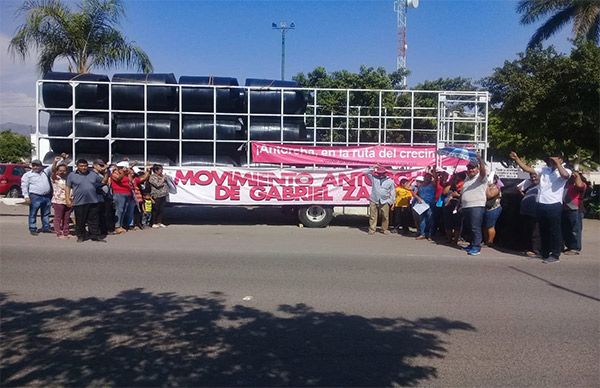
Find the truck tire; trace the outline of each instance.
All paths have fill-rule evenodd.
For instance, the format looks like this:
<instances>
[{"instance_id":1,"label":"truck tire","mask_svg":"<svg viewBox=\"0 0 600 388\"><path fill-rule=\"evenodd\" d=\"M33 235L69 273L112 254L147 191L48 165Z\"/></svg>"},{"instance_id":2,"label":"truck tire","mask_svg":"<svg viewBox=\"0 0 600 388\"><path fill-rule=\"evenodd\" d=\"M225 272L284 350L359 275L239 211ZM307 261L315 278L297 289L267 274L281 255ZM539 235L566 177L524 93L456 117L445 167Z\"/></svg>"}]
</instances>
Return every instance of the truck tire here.
<instances>
[{"instance_id":1,"label":"truck tire","mask_svg":"<svg viewBox=\"0 0 600 388\"><path fill-rule=\"evenodd\" d=\"M319 205L311 205L302 207L298 211L298 216L300 221L305 227L314 228L319 228L327 226L333 218L333 210L331 207L327 207Z\"/></svg>"}]
</instances>

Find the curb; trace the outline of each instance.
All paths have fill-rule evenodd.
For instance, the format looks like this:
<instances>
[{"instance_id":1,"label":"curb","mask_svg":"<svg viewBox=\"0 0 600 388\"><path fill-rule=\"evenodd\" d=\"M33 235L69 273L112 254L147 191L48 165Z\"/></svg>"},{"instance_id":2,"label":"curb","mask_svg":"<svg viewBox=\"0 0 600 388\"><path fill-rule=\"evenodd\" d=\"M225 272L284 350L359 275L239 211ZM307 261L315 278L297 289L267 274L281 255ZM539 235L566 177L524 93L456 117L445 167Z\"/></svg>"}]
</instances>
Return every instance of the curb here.
<instances>
[{"instance_id":1,"label":"curb","mask_svg":"<svg viewBox=\"0 0 600 388\"><path fill-rule=\"evenodd\" d=\"M0 198L0 203L2 203L9 206L24 205L25 205L24 198Z\"/></svg>"}]
</instances>

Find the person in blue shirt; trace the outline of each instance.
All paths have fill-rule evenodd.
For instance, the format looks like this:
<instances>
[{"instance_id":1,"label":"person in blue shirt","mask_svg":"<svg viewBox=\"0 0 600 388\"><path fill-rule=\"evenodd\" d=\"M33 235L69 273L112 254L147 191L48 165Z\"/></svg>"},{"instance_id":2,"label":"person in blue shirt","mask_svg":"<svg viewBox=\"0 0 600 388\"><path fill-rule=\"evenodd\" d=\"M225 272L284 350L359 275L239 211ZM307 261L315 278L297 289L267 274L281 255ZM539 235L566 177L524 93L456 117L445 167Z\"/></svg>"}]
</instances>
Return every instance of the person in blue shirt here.
<instances>
[{"instance_id":1,"label":"person in blue shirt","mask_svg":"<svg viewBox=\"0 0 600 388\"><path fill-rule=\"evenodd\" d=\"M105 242L104 235L101 235L99 213L99 189L108 182L108 174L101 175L93 171L89 171L87 159L79 159L76 163L76 170L68 175L66 183L66 200L67 206L73 207L76 220L76 228L77 242L84 242L89 235L92 241ZM89 230L86 230L86 225Z\"/></svg>"},{"instance_id":2,"label":"person in blue shirt","mask_svg":"<svg viewBox=\"0 0 600 388\"><path fill-rule=\"evenodd\" d=\"M436 187L434 183L434 176L430 173L426 173L423 178L423 182L418 186L414 196L417 202L421 204L425 204L429 206L429 208L419 215L418 232L417 240L426 239L430 241L434 231L433 218L433 209L436 203L435 196Z\"/></svg>"}]
</instances>

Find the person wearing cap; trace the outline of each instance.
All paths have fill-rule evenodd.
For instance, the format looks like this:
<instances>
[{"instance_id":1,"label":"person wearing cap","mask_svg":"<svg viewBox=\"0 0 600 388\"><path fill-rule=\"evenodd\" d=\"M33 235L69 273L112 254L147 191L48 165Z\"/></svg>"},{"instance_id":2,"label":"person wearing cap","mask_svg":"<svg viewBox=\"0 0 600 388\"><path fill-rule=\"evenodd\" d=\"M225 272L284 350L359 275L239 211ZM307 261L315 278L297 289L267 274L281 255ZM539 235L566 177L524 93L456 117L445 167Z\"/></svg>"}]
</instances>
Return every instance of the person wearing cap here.
<instances>
[{"instance_id":1,"label":"person wearing cap","mask_svg":"<svg viewBox=\"0 0 600 388\"><path fill-rule=\"evenodd\" d=\"M422 175L418 175L413 181L411 185L412 200L411 201L411 208L413 211L411 212L412 218L412 223L417 226L417 234L418 232L419 218L419 214L415 211L414 210L414 205L418 202L415 195L417 191L424 181L424 177Z\"/></svg>"},{"instance_id":2,"label":"person wearing cap","mask_svg":"<svg viewBox=\"0 0 600 388\"><path fill-rule=\"evenodd\" d=\"M67 206L72 206L76 219L76 228L77 242L82 243L89 236L92 241L105 242L104 237L100 232L99 217L98 192L102 185L106 183L107 177L103 179L96 173L88 170L88 161L84 159L79 159L76 163L76 170L70 173L67 178L65 194L66 202ZM88 230L86 232L86 225Z\"/></svg>"},{"instance_id":3,"label":"person wearing cap","mask_svg":"<svg viewBox=\"0 0 600 388\"><path fill-rule=\"evenodd\" d=\"M540 232L542 260L545 264L558 262L562 249L563 240L562 238L561 221L563 202L564 189L567 182L571 175L571 170L564 167L562 152L558 152L544 159L546 166L541 168L534 168L524 163L513 150L509 155L519 166L524 171L528 173L537 173L539 181L536 214Z\"/></svg>"},{"instance_id":4,"label":"person wearing cap","mask_svg":"<svg viewBox=\"0 0 600 388\"><path fill-rule=\"evenodd\" d=\"M464 247L469 255L480 255L482 236L482 228L486 202L486 192L488 185L487 173L485 164L479 155L477 155L477 163L470 161L467 165L467 174L463 186L461 194L461 206L463 219L464 229L469 235L470 242L468 246Z\"/></svg>"},{"instance_id":5,"label":"person wearing cap","mask_svg":"<svg viewBox=\"0 0 600 388\"><path fill-rule=\"evenodd\" d=\"M26 202L29 206L28 226L31 235L37 236L39 232L37 225L37 213L41 210L42 233L53 233L50 224L49 219L51 210L52 188L50 180L50 176L52 171L52 165L44 169L41 161L37 159L31 161L31 170L22 175L21 182L21 190Z\"/></svg>"},{"instance_id":6,"label":"person wearing cap","mask_svg":"<svg viewBox=\"0 0 600 388\"><path fill-rule=\"evenodd\" d=\"M395 202L395 186L393 180L387 175L387 171L382 165L377 165L366 171L366 175L370 178L372 188L370 196L370 201L369 210L370 214L369 221L369 234L375 234L379 213L381 213L381 228L383 234L389 234L389 213Z\"/></svg>"},{"instance_id":7,"label":"person wearing cap","mask_svg":"<svg viewBox=\"0 0 600 388\"><path fill-rule=\"evenodd\" d=\"M399 233L406 235L410 233L409 227L411 226L412 216L410 212L410 202L412 198L412 193L409 180L405 177L401 177L398 185L395 190L396 191L394 209L394 223L397 228Z\"/></svg>"},{"instance_id":8,"label":"person wearing cap","mask_svg":"<svg viewBox=\"0 0 600 388\"><path fill-rule=\"evenodd\" d=\"M133 205L133 201L132 182L130 178L129 161L122 161L116 164L116 168L112 173L110 179L110 186L113 192L113 198L115 206L116 219L115 226L115 233L120 234L126 232L126 229L130 224L129 216Z\"/></svg>"}]
</instances>

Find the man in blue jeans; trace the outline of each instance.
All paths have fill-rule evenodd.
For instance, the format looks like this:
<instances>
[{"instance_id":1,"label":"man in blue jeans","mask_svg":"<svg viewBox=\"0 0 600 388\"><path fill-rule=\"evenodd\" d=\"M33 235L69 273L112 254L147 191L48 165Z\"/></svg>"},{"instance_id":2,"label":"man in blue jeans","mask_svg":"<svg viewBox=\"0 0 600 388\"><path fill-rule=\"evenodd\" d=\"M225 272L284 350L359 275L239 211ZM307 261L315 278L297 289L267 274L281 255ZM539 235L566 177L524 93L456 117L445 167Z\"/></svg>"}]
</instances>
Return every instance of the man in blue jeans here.
<instances>
[{"instance_id":1,"label":"man in blue jeans","mask_svg":"<svg viewBox=\"0 0 600 388\"><path fill-rule=\"evenodd\" d=\"M389 218L390 208L395 204L395 188L394 181L389 177L386 169L382 165L377 165L366 171L366 175L371 181L371 188L369 211L370 211L369 224L369 234L372 235L375 233L379 214L381 212L382 217L381 224L382 234L389 234Z\"/></svg>"},{"instance_id":2,"label":"man in blue jeans","mask_svg":"<svg viewBox=\"0 0 600 388\"><path fill-rule=\"evenodd\" d=\"M41 161L36 159L31 162L31 170L24 174L21 179L21 189L26 202L29 206L29 218L28 223L30 234L36 237L39 232L37 226L37 212L41 211L42 228L40 232L47 233L53 233L49 222L49 218L51 210L52 189L49 176L51 175L52 165L44 169Z\"/></svg>"},{"instance_id":3,"label":"man in blue jeans","mask_svg":"<svg viewBox=\"0 0 600 388\"><path fill-rule=\"evenodd\" d=\"M554 155L543 159L546 163L545 167L535 169L525 164L518 156L515 152L511 152L510 157L518 164L520 168L529 173L537 173L539 177L539 189L537 199L537 218L540 230L541 248L541 253L544 264L558 262L562 248L562 240L561 221L563 197L565 185L571 175L571 171L567 169L563 166L563 158L562 153L558 152Z\"/></svg>"},{"instance_id":4,"label":"man in blue jeans","mask_svg":"<svg viewBox=\"0 0 600 388\"><path fill-rule=\"evenodd\" d=\"M419 215L418 235L415 239L420 240L424 239L431 240L434 234L435 226L433 215L433 210L435 206L435 188L436 183L432 174L430 173L426 173L423 178L423 182L417 188L414 196L417 202L426 204L430 207Z\"/></svg>"},{"instance_id":5,"label":"man in blue jeans","mask_svg":"<svg viewBox=\"0 0 600 388\"><path fill-rule=\"evenodd\" d=\"M571 176L566 185L563 199L562 222L562 233L566 249L563 253L566 255L578 255L582 248L582 232L584 209L583 203L587 185L583 179L581 173L577 171L573 171Z\"/></svg>"},{"instance_id":6,"label":"man in blue jeans","mask_svg":"<svg viewBox=\"0 0 600 388\"><path fill-rule=\"evenodd\" d=\"M486 167L479 154L477 157L477 163L470 161L467 166L467 174L461 194L461 209L463 220L463 230L469 232L470 236L470 244L464 248L469 255L480 255L482 236L482 224L485 211L487 182L487 176Z\"/></svg>"}]
</instances>

